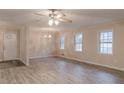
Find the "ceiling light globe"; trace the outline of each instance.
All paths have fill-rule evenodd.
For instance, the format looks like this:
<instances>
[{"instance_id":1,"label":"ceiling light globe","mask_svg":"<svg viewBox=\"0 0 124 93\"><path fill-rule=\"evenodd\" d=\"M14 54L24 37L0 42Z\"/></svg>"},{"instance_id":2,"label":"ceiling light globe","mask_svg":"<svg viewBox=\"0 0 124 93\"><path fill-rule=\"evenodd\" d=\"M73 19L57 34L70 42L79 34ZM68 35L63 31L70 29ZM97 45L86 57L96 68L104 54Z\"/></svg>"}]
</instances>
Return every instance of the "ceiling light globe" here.
<instances>
[{"instance_id":1,"label":"ceiling light globe","mask_svg":"<svg viewBox=\"0 0 124 93\"><path fill-rule=\"evenodd\" d=\"M44 35L44 38L47 38L47 35Z\"/></svg>"},{"instance_id":2,"label":"ceiling light globe","mask_svg":"<svg viewBox=\"0 0 124 93\"><path fill-rule=\"evenodd\" d=\"M48 38L51 38L53 36L49 35Z\"/></svg>"},{"instance_id":3,"label":"ceiling light globe","mask_svg":"<svg viewBox=\"0 0 124 93\"><path fill-rule=\"evenodd\" d=\"M57 20L55 20L55 24L58 25L59 23L59 21Z\"/></svg>"},{"instance_id":4,"label":"ceiling light globe","mask_svg":"<svg viewBox=\"0 0 124 93\"><path fill-rule=\"evenodd\" d=\"M53 24L53 19L50 19L48 23L51 27Z\"/></svg>"}]
</instances>

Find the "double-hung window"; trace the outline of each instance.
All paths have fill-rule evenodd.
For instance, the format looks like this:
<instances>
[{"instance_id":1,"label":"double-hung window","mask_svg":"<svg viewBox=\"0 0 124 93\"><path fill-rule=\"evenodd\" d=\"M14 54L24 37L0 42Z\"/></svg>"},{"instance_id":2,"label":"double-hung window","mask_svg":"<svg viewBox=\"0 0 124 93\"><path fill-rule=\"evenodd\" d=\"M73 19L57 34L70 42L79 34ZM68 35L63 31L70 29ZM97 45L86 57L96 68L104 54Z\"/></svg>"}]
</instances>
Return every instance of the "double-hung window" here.
<instances>
[{"instance_id":1,"label":"double-hung window","mask_svg":"<svg viewBox=\"0 0 124 93\"><path fill-rule=\"evenodd\" d=\"M75 51L82 51L82 33L80 32L81 33L76 33L75 38Z\"/></svg>"},{"instance_id":2,"label":"double-hung window","mask_svg":"<svg viewBox=\"0 0 124 93\"><path fill-rule=\"evenodd\" d=\"M113 43L112 45L113 41L113 34L110 28L110 31L106 31L100 32L99 41L99 52L102 54L112 54L112 49L113 45L112 47Z\"/></svg>"}]
</instances>

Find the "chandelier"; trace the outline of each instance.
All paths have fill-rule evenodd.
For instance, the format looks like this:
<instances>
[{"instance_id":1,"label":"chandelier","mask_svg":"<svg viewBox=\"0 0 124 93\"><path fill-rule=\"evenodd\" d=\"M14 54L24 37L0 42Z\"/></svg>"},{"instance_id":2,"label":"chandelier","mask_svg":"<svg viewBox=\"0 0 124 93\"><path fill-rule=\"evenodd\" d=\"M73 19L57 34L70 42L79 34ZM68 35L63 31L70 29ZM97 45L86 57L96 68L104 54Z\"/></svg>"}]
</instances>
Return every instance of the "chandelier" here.
<instances>
[{"instance_id":1,"label":"chandelier","mask_svg":"<svg viewBox=\"0 0 124 93\"><path fill-rule=\"evenodd\" d=\"M48 34L50 35L45 34L44 37L45 38L49 38L47 39L52 38L52 35Z\"/></svg>"}]
</instances>

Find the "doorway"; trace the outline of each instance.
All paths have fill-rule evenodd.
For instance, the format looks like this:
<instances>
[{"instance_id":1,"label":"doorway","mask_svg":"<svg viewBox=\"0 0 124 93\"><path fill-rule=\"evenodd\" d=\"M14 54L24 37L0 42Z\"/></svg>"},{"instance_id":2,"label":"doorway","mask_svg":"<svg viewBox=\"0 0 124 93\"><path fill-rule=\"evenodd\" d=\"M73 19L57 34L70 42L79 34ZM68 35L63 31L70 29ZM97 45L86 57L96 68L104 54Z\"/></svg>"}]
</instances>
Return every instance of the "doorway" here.
<instances>
[{"instance_id":1,"label":"doorway","mask_svg":"<svg viewBox=\"0 0 124 93\"><path fill-rule=\"evenodd\" d=\"M17 57L17 32L4 32L3 35L3 61L10 60L15 60Z\"/></svg>"}]
</instances>

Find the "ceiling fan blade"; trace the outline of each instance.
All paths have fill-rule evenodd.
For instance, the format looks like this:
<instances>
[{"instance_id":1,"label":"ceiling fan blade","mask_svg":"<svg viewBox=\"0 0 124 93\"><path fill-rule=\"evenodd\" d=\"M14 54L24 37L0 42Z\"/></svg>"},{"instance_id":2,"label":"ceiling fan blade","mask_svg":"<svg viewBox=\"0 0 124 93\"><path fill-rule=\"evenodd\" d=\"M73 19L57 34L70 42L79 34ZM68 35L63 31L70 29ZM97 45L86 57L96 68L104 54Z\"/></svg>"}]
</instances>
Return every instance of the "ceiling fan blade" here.
<instances>
[{"instance_id":1,"label":"ceiling fan blade","mask_svg":"<svg viewBox=\"0 0 124 93\"><path fill-rule=\"evenodd\" d=\"M65 22L72 23L72 20L65 18L60 18L59 21Z\"/></svg>"},{"instance_id":2,"label":"ceiling fan blade","mask_svg":"<svg viewBox=\"0 0 124 93\"><path fill-rule=\"evenodd\" d=\"M34 15L43 16L48 16L46 14L38 13L34 13Z\"/></svg>"},{"instance_id":3,"label":"ceiling fan blade","mask_svg":"<svg viewBox=\"0 0 124 93\"><path fill-rule=\"evenodd\" d=\"M56 18L61 18L65 16L66 16L63 12L59 11L56 11L55 14L56 14Z\"/></svg>"},{"instance_id":4,"label":"ceiling fan blade","mask_svg":"<svg viewBox=\"0 0 124 93\"><path fill-rule=\"evenodd\" d=\"M63 16L67 16L62 12L60 10L60 12Z\"/></svg>"}]
</instances>

